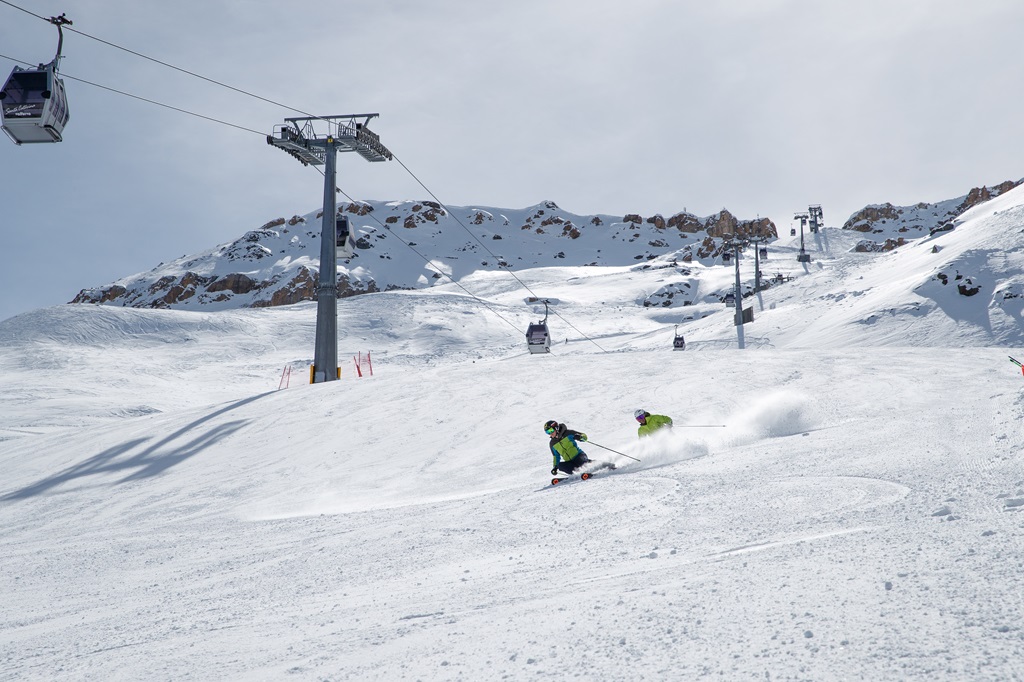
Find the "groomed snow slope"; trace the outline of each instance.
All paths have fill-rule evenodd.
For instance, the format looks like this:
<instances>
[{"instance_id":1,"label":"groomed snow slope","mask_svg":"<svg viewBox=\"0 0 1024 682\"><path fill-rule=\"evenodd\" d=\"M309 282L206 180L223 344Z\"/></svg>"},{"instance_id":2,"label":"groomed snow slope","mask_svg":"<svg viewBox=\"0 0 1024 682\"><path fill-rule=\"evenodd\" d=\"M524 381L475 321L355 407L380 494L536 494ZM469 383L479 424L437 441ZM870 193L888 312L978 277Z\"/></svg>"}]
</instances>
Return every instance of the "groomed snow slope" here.
<instances>
[{"instance_id":1,"label":"groomed snow slope","mask_svg":"<svg viewBox=\"0 0 1024 682\"><path fill-rule=\"evenodd\" d=\"M635 303L672 276L670 269L543 269L523 273L579 332L552 318L556 344L548 357L527 356L520 334L455 287L355 297L339 304L341 357L372 350L375 375L357 380L346 365L342 381L310 386L301 381L312 350L315 305L209 314L63 305L0 322L0 363L6 386L0 401L0 679L287 679L376 680L589 679L1000 680L1024 678L1020 576L1024 542L1024 378L1005 356L1019 354L1020 330L976 313L954 318L947 288L921 295L935 272L984 263L999 284L1012 279L1021 207L1009 205L914 247L879 257L844 253L840 233L821 233L832 245L792 280L744 302L758 314L739 352L730 313L711 301L677 310L643 309ZM555 418L590 434L589 455L622 465L587 482L548 486L550 462L541 423ZM464 282L516 326L537 317L518 288L491 273ZM671 415L682 428L639 443L631 415L636 407ZM987 292L963 299L995 320L1016 301ZM683 313L689 350L670 352L672 326ZM285 366L295 367L289 389L276 390Z\"/></svg>"}]
</instances>

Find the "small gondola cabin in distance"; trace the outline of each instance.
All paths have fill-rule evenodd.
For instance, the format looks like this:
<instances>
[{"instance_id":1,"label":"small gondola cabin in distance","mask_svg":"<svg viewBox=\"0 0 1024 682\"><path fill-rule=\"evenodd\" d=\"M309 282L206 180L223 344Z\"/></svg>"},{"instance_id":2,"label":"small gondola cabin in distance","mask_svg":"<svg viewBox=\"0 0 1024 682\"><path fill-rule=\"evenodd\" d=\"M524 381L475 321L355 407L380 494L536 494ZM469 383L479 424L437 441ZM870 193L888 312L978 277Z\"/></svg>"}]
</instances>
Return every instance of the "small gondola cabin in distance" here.
<instances>
[{"instance_id":1,"label":"small gondola cabin in distance","mask_svg":"<svg viewBox=\"0 0 1024 682\"><path fill-rule=\"evenodd\" d=\"M49 19L57 26L60 35L57 54L49 64L41 64L34 68L25 68L15 65L0 92L0 127L15 144L40 143L52 143L62 141L63 130L69 118L68 104L63 82L58 76L58 63L60 59L63 37L62 26L72 24L63 15Z\"/></svg>"},{"instance_id":2,"label":"small gondola cabin in distance","mask_svg":"<svg viewBox=\"0 0 1024 682\"><path fill-rule=\"evenodd\" d=\"M550 335L547 324L548 314L548 300L543 301L545 308L545 315L543 320L529 324L526 333L529 354L541 354L550 352Z\"/></svg>"}]
</instances>

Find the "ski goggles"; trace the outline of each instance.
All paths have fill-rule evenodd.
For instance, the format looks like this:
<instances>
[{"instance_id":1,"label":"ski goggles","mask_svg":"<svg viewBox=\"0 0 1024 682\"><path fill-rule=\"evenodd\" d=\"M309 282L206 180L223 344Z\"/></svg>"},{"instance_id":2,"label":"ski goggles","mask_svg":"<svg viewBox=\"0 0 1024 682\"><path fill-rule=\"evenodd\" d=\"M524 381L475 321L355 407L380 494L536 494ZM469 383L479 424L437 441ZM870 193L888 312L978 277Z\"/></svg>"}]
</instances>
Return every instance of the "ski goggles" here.
<instances>
[{"instance_id":1,"label":"ski goggles","mask_svg":"<svg viewBox=\"0 0 1024 682\"><path fill-rule=\"evenodd\" d=\"M555 428L553 427L547 427L545 428L545 432L549 435L551 435L555 433Z\"/></svg>"},{"instance_id":2,"label":"ski goggles","mask_svg":"<svg viewBox=\"0 0 1024 682\"><path fill-rule=\"evenodd\" d=\"M642 423L643 422L646 420L646 415L640 415L642 416L637 416L636 419L637 421Z\"/></svg>"}]
</instances>

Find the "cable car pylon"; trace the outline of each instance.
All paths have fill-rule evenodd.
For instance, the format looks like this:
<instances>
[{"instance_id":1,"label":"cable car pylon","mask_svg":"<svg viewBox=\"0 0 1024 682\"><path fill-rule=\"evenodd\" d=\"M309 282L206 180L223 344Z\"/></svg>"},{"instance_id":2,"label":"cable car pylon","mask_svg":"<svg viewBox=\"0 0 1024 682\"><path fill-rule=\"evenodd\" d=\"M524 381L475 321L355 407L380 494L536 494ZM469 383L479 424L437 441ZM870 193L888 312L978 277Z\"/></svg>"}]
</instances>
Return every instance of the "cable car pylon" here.
<instances>
[{"instance_id":1,"label":"cable car pylon","mask_svg":"<svg viewBox=\"0 0 1024 682\"><path fill-rule=\"evenodd\" d=\"M378 113L334 116L286 118L284 124L275 126L274 133L266 138L267 144L283 150L305 165L324 165L324 197L321 232L320 267L317 286L317 312L314 362L310 370L310 383L319 383L338 379L341 375L337 359L337 260L339 253L350 256L351 227L347 221L338 221L336 199L336 156L338 152L356 152L368 161L375 162L391 160L394 156L366 126ZM344 233L339 241L339 222ZM326 132L316 129L326 125Z\"/></svg>"},{"instance_id":2,"label":"cable car pylon","mask_svg":"<svg viewBox=\"0 0 1024 682\"><path fill-rule=\"evenodd\" d=\"M25 68L15 65L11 73L0 91L0 127L15 144L61 142L64 128L69 118L67 99L63 82L58 76L59 61L62 57L63 32L62 27L74 23L63 14L53 17L48 20L57 27L59 36L56 57L48 64L40 64L35 68Z\"/></svg>"}]
</instances>

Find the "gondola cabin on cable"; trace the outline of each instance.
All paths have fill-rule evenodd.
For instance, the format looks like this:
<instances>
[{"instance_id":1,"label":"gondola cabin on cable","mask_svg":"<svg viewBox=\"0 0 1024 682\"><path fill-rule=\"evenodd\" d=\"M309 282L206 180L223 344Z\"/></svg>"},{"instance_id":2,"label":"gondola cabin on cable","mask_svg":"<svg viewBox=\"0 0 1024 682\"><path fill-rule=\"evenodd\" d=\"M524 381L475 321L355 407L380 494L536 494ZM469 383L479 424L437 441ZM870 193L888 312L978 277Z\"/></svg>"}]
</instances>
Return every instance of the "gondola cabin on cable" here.
<instances>
[{"instance_id":1,"label":"gondola cabin on cable","mask_svg":"<svg viewBox=\"0 0 1024 682\"><path fill-rule=\"evenodd\" d=\"M731 292L726 294L725 295L723 301L726 307L735 307L736 303L735 294Z\"/></svg>"},{"instance_id":2,"label":"gondola cabin on cable","mask_svg":"<svg viewBox=\"0 0 1024 682\"><path fill-rule=\"evenodd\" d=\"M685 350L685 340L683 335L678 333L678 325L677 325L674 332L673 349L675 351L680 351Z\"/></svg>"},{"instance_id":3,"label":"gondola cabin on cable","mask_svg":"<svg viewBox=\"0 0 1024 682\"><path fill-rule=\"evenodd\" d=\"M760 247L759 250L759 257L762 259L767 259L768 257L768 249L765 247Z\"/></svg>"},{"instance_id":4,"label":"gondola cabin on cable","mask_svg":"<svg viewBox=\"0 0 1024 682\"><path fill-rule=\"evenodd\" d=\"M352 258L354 242L352 238L352 234L348 217L343 215L336 216L336 256L338 260L345 260Z\"/></svg>"},{"instance_id":5,"label":"gondola cabin on cable","mask_svg":"<svg viewBox=\"0 0 1024 682\"><path fill-rule=\"evenodd\" d=\"M732 257L732 253L728 251L726 251L722 253L722 260L723 264L726 264L731 263Z\"/></svg>"},{"instance_id":6,"label":"gondola cabin on cable","mask_svg":"<svg viewBox=\"0 0 1024 682\"><path fill-rule=\"evenodd\" d=\"M61 141L63 130L69 118L68 104L63 82L58 76L58 63L60 59L63 36L61 27L73 23L62 16L49 19L57 26L60 36L56 58L48 64L41 64L34 68L25 68L15 65L0 92L0 127L18 145L29 143L52 143Z\"/></svg>"},{"instance_id":7,"label":"gondola cabin on cable","mask_svg":"<svg viewBox=\"0 0 1024 682\"><path fill-rule=\"evenodd\" d=\"M543 320L538 322L529 324L526 334L528 349L531 354L550 353L550 334L546 323L548 315L548 302L545 300L545 316Z\"/></svg>"}]
</instances>

